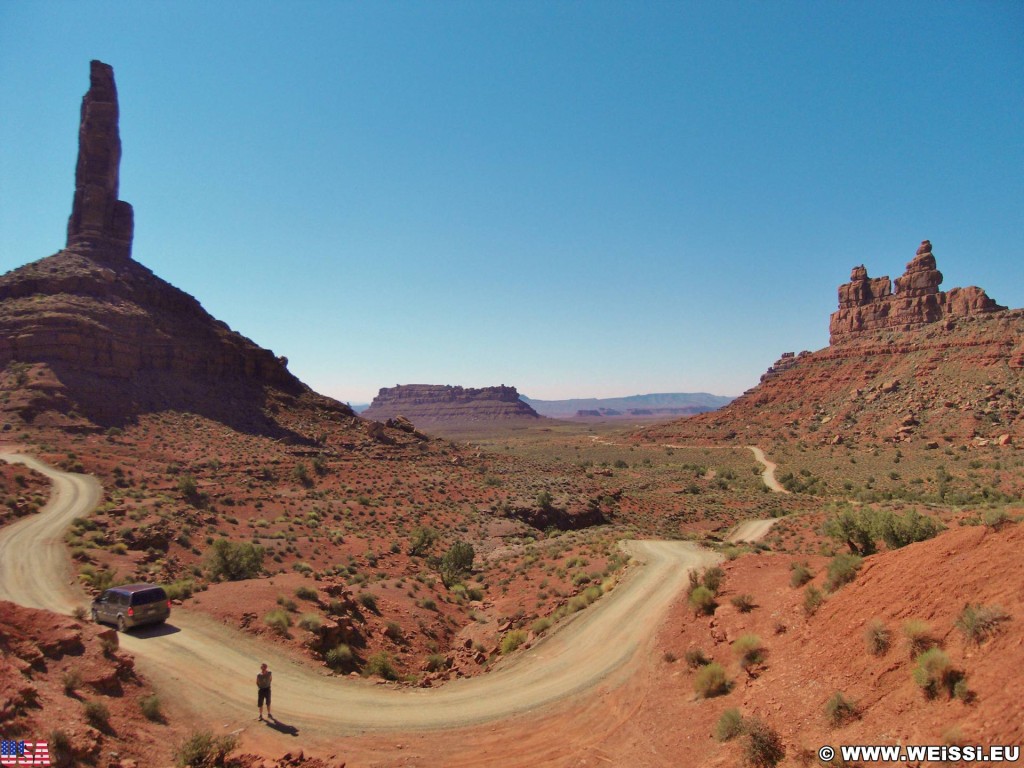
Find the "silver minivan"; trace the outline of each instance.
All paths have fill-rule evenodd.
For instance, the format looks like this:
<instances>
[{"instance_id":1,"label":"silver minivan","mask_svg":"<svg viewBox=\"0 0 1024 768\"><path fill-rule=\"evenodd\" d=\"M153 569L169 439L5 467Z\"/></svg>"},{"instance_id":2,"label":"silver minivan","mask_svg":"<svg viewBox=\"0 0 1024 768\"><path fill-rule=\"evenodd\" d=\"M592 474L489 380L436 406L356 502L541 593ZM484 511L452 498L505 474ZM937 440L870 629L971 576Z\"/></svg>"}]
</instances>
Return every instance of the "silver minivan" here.
<instances>
[{"instance_id":1,"label":"silver minivan","mask_svg":"<svg viewBox=\"0 0 1024 768\"><path fill-rule=\"evenodd\" d=\"M163 587L147 584L130 584L107 589L92 603L91 612L93 621L114 624L122 632L130 628L150 623L157 624L164 622L170 616L170 601Z\"/></svg>"}]
</instances>

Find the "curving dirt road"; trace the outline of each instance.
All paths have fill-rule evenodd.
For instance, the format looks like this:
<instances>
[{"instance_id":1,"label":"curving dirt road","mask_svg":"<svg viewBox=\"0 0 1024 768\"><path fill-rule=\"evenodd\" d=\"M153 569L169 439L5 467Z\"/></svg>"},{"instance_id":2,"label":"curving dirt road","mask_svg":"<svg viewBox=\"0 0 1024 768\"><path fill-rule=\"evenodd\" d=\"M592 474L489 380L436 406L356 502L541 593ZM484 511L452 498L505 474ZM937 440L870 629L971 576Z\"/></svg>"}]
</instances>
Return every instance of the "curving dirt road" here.
<instances>
[{"instance_id":1,"label":"curving dirt road","mask_svg":"<svg viewBox=\"0 0 1024 768\"><path fill-rule=\"evenodd\" d=\"M274 710L287 713L290 725L302 730L304 744L330 744L333 737L371 731L406 731L453 728L507 718L573 697L602 683L612 687L628 680L669 606L686 586L688 569L717 563L719 556L687 542L635 541L622 543L635 562L612 593L568 621L559 630L480 677L455 681L437 689L396 689L361 680L328 676L273 648L200 614L178 609L167 626L121 635L122 646L136 655L140 668L166 697L182 706L195 720L240 730L250 725L254 714L254 675L260 661L267 661L275 672ZM86 601L71 583L69 564L59 537L73 518L88 512L100 498L100 485L92 478L60 472L26 456L0 454L0 458L28 465L55 480L55 495L40 514L0 530L0 597L23 604L65 612ZM262 743L293 746L294 733L267 731L260 737Z\"/></svg>"},{"instance_id":2,"label":"curving dirt road","mask_svg":"<svg viewBox=\"0 0 1024 768\"><path fill-rule=\"evenodd\" d=\"M765 466L762 474L762 478L766 486L774 492L779 493L788 494L789 492L778 481L775 476L777 465L766 458L762 450L755 446L746 446L752 452L757 462Z\"/></svg>"}]
</instances>

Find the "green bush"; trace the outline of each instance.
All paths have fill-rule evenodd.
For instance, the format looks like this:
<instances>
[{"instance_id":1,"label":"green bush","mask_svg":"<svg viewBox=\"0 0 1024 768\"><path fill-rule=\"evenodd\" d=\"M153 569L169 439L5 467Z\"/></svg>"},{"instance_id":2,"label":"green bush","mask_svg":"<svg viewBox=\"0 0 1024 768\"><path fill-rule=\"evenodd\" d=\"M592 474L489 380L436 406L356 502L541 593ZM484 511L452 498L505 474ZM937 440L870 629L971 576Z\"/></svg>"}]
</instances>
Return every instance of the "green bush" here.
<instances>
[{"instance_id":1,"label":"green bush","mask_svg":"<svg viewBox=\"0 0 1024 768\"><path fill-rule=\"evenodd\" d=\"M690 593L689 600L691 606L697 614L709 615L713 614L717 606L714 593L707 587L702 585L697 587Z\"/></svg>"},{"instance_id":2,"label":"green bush","mask_svg":"<svg viewBox=\"0 0 1024 768\"><path fill-rule=\"evenodd\" d=\"M353 663L354 659L354 655L350 647L343 643L325 652L324 659L328 666L337 671L350 667Z\"/></svg>"},{"instance_id":3,"label":"green bush","mask_svg":"<svg viewBox=\"0 0 1024 768\"><path fill-rule=\"evenodd\" d=\"M428 655L426 664L428 672L435 672L445 668L448 666L448 659L444 654L438 653Z\"/></svg>"},{"instance_id":4,"label":"green bush","mask_svg":"<svg viewBox=\"0 0 1024 768\"><path fill-rule=\"evenodd\" d=\"M697 669L711 663L711 660L700 647L687 650L684 654L684 659L690 669Z\"/></svg>"},{"instance_id":5,"label":"green bush","mask_svg":"<svg viewBox=\"0 0 1024 768\"><path fill-rule=\"evenodd\" d=\"M548 617L540 617L531 624L531 631L536 635L540 635L552 626L552 620Z\"/></svg>"},{"instance_id":6,"label":"green bush","mask_svg":"<svg viewBox=\"0 0 1024 768\"><path fill-rule=\"evenodd\" d=\"M714 732L714 736L717 741L723 742L728 741L742 734L744 729L744 724L743 719L738 709L734 708L729 708L723 712L716 724Z\"/></svg>"},{"instance_id":7,"label":"green bush","mask_svg":"<svg viewBox=\"0 0 1024 768\"><path fill-rule=\"evenodd\" d=\"M745 723L746 741L744 745L744 757L747 765L753 768L774 768L785 756L785 749L779 734L761 720L754 718L750 718Z\"/></svg>"},{"instance_id":8,"label":"green bush","mask_svg":"<svg viewBox=\"0 0 1024 768\"><path fill-rule=\"evenodd\" d=\"M791 568L790 585L794 588L798 588L803 586L813 578L813 575L806 563L798 562L793 562L790 567Z\"/></svg>"},{"instance_id":9,"label":"green bush","mask_svg":"<svg viewBox=\"0 0 1024 768\"><path fill-rule=\"evenodd\" d=\"M323 625L323 620L318 614L312 613L307 613L302 616L298 622L299 627L311 632L318 632Z\"/></svg>"},{"instance_id":10,"label":"green bush","mask_svg":"<svg viewBox=\"0 0 1024 768\"><path fill-rule=\"evenodd\" d=\"M215 737L208 731L199 731L191 734L176 745L173 755L177 768L217 768L225 765L226 758L237 746L237 737L230 735Z\"/></svg>"},{"instance_id":11,"label":"green bush","mask_svg":"<svg viewBox=\"0 0 1024 768\"><path fill-rule=\"evenodd\" d=\"M760 663L764 660L767 652L759 636L755 634L748 633L741 636L732 644L732 650L739 658L740 666L745 669Z\"/></svg>"},{"instance_id":12,"label":"green bush","mask_svg":"<svg viewBox=\"0 0 1024 768\"><path fill-rule=\"evenodd\" d=\"M164 718L161 710L159 698L155 695L150 695L141 699L140 706L142 714L149 720L153 722L163 722Z\"/></svg>"},{"instance_id":13,"label":"green bush","mask_svg":"<svg viewBox=\"0 0 1024 768\"><path fill-rule=\"evenodd\" d=\"M288 630L292 624L289 614L284 609L278 608L271 611L264 617L264 622L280 635L287 636Z\"/></svg>"},{"instance_id":14,"label":"green bush","mask_svg":"<svg viewBox=\"0 0 1024 768\"><path fill-rule=\"evenodd\" d=\"M396 680L398 676L393 659L388 653L381 651L369 657L364 671L367 674L381 677L387 680Z\"/></svg>"},{"instance_id":15,"label":"green bush","mask_svg":"<svg viewBox=\"0 0 1024 768\"><path fill-rule=\"evenodd\" d=\"M805 615L809 617L814 615L824 601L824 594L813 585L808 585L804 592L803 608Z\"/></svg>"},{"instance_id":16,"label":"green bush","mask_svg":"<svg viewBox=\"0 0 1024 768\"><path fill-rule=\"evenodd\" d=\"M87 721L98 730L105 731L109 729L109 721L110 715L109 710L103 702L94 700L85 703L84 707L84 711Z\"/></svg>"},{"instance_id":17,"label":"green bush","mask_svg":"<svg viewBox=\"0 0 1024 768\"><path fill-rule=\"evenodd\" d=\"M964 607L955 624L967 641L979 644L998 630L1000 624L1009 619L1009 615L998 605L986 606L979 604L969 604Z\"/></svg>"},{"instance_id":18,"label":"green bush","mask_svg":"<svg viewBox=\"0 0 1024 768\"><path fill-rule=\"evenodd\" d=\"M74 696L82 684L82 677L80 671L73 668L63 673L62 678L64 694L68 696Z\"/></svg>"},{"instance_id":19,"label":"green bush","mask_svg":"<svg viewBox=\"0 0 1024 768\"><path fill-rule=\"evenodd\" d=\"M854 702L844 696L842 692L836 691L829 699L826 703L825 710L826 718L831 726L837 727L849 721L857 718L859 714L858 710Z\"/></svg>"},{"instance_id":20,"label":"green bush","mask_svg":"<svg viewBox=\"0 0 1024 768\"><path fill-rule=\"evenodd\" d=\"M867 647L869 653L876 656L882 656L887 652L891 645L891 632L880 619L874 619L869 622L865 631L865 639Z\"/></svg>"},{"instance_id":21,"label":"green bush","mask_svg":"<svg viewBox=\"0 0 1024 768\"><path fill-rule=\"evenodd\" d=\"M724 570L716 565L705 569L702 575L702 584L716 596L720 589L725 576Z\"/></svg>"},{"instance_id":22,"label":"green bush","mask_svg":"<svg viewBox=\"0 0 1024 768\"><path fill-rule=\"evenodd\" d=\"M363 592L358 595L359 602L367 609L374 613L378 613L378 609L376 597L371 593L367 592Z\"/></svg>"},{"instance_id":23,"label":"green bush","mask_svg":"<svg viewBox=\"0 0 1024 768\"><path fill-rule=\"evenodd\" d=\"M310 601L314 601L318 600L319 594L315 588L306 586L300 586L295 591L296 596L300 599Z\"/></svg>"},{"instance_id":24,"label":"green bush","mask_svg":"<svg viewBox=\"0 0 1024 768\"><path fill-rule=\"evenodd\" d=\"M472 572L475 553L473 546L467 542L457 540L441 558L440 569L442 580L446 587L450 587L464 578Z\"/></svg>"},{"instance_id":25,"label":"green bush","mask_svg":"<svg viewBox=\"0 0 1024 768\"><path fill-rule=\"evenodd\" d=\"M416 557L421 557L427 554L430 549L439 537L438 532L432 528L421 526L413 529L408 550L408 555Z\"/></svg>"},{"instance_id":26,"label":"green bush","mask_svg":"<svg viewBox=\"0 0 1024 768\"><path fill-rule=\"evenodd\" d=\"M697 695L703 698L710 698L727 693L729 689L729 684L723 667L716 662L711 662L698 670L694 678L694 689Z\"/></svg>"},{"instance_id":27,"label":"green bush","mask_svg":"<svg viewBox=\"0 0 1024 768\"><path fill-rule=\"evenodd\" d=\"M862 558L858 555L850 553L844 553L836 556L828 563L825 587L831 592L854 580L862 564Z\"/></svg>"},{"instance_id":28,"label":"green bush","mask_svg":"<svg viewBox=\"0 0 1024 768\"><path fill-rule=\"evenodd\" d=\"M195 582L191 579L179 579L164 587L169 600L184 600L192 596L196 588Z\"/></svg>"},{"instance_id":29,"label":"green bush","mask_svg":"<svg viewBox=\"0 0 1024 768\"><path fill-rule=\"evenodd\" d=\"M915 658L929 649L934 645L935 641L932 635L930 626L922 620L918 619L911 619L904 622L903 631L908 643L908 648L911 658Z\"/></svg>"},{"instance_id":30,"label":"green bush","mask_svg":"<svg viewBox=\"0 0 1024 768\"><path fill-rule=\"evenodd\" d=\"M736 609L742 613L750 612L756 605L755 601L752 595L744 593L733 597L730 602Z\"/></svg>"},{"instance_id":31,"label":"green bush","mask_svg":"<svg viewBox=\"0 0 1024 768\"><path fill-rule=\"evenodd\" d=\"M957 683L961 681L963 677L962 673L955 669L945 652L938 648L930 648L917 657L917 661L913 674L914 681L923 691L928 698L934 698L943 688L952 696Z\"/></svg>"},{"instance_id":32,"label":"green bush","mask_svg":"<svg viewBox=\"0 0 1024 768\"><path fill-rule=\"evenodd\" d=\"M213 580L234 581L255 578L262 572L265 549L261 546L255 545L250 542L231 542L226 539L220 539L213 542L207 557L207 566L209 578Z\"/></svg>"},{"instance_id":33,"label":"green bush","mask_svg":"<svg viewBox=\"0 0 1024 768\"><path fill-rule=\"evenodd\" d=\"M502 639L500 647L503 655L510 654L523 644L527 638L527 632L520 630L512 630L505 635Z\"/></svg>"}]
</instances>

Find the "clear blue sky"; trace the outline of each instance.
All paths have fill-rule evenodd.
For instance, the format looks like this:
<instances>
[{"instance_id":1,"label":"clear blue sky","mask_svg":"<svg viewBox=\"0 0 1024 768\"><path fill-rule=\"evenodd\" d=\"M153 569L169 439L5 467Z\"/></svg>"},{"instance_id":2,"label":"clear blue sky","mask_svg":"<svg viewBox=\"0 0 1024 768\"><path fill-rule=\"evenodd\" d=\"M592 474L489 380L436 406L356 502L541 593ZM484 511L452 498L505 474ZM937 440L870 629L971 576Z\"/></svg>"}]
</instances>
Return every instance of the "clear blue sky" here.
<instances>
[{"instance_id":1,"label":"clear blue sky","mask_svg":"<svg viewBox=\"0 0 1024 768\"><path fill-rule=\"evenodd\" d=\"M872 275L900 275L922 239L931 238L946 287L978 284L1004 305L1024 307L1024 4L1017 2L360 2L0 2L0 273L62 248L72 195L79 109L92 57L114 65L121 101L121 197L136 207L135 259L198 298L212 314L289 361L291 370L318 390L350 402L367 402L379 387L401 383L508 384L537 399L689 390L738 395L784 351L825 347L838 284L861 262Z\"/></svg>"}]
</instances>

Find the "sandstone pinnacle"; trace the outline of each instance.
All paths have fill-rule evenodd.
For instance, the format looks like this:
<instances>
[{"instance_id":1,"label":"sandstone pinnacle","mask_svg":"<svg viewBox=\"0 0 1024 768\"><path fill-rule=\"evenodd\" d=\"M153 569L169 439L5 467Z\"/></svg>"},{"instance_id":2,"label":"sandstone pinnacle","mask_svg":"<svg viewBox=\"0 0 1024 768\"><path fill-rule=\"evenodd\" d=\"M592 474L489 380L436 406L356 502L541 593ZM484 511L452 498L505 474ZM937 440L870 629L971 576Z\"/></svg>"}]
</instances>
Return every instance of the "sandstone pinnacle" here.
<instances>
[{"instance_id":1,"label":"sandstone pinnacle","mask_svg":"<svg viewBox=\"0 0 1024 768\"><path fill-rule=\"evenodd\" d=\"M119 112L113 67L94 59L90 66L90 88L83 97L79 130L79 146L75 177L75 189L72 211L68 224L67 247L95 258L122 261L130 258L133 232L133 209L129 203L118 200L119 170L121 147L118 128Z\"/></svg>"}]
</instances>

